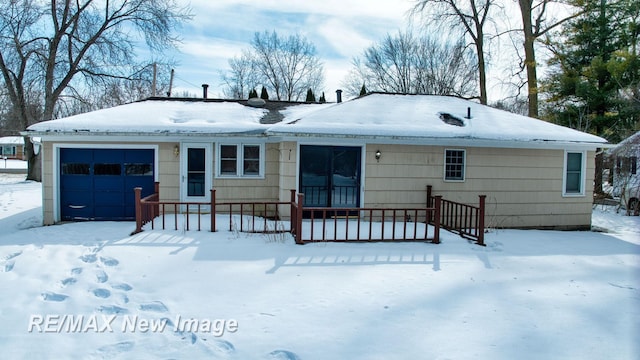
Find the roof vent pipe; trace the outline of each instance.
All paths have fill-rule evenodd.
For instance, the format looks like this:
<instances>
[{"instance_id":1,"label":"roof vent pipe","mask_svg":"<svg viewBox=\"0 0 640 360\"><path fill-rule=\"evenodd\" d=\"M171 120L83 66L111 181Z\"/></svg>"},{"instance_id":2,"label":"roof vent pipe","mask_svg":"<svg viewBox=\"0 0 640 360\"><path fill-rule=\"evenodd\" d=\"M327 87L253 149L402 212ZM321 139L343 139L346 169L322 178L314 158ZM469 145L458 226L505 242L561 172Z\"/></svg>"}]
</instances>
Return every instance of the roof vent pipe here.
<instances>
[{"instance_id":1,"label":"roof vent pipe","mask_svg":"<svg viewBox=\"0 0 640 360\"><path fill-rule=\"evenodd\" d=\"M338 89L337 91L336 89L336 93L337 103L341 103L342 101L342 90Z\"/></svg>"},{"instance_id":2,"label":"roof vent pipe","mask_svg":"<svg viewBox=\"0 0 640 360\"><path fill-rule=\"evenodd\" d=\"M207 84L202 84L203 92L203 98L206 99L207 99L208 95L208 89L209 85Z\"/></svg>"},{"instance_id":3,"label":"roof vent pipe","mask_svg":"<svg viewBox=\"0 0 640 360\"><path fill-rule=\"evenodd\" d=\"M466 118L469 119L471 119L471 109L469 106L467 109L467 114Z\"/></svg>"}]
</instances>

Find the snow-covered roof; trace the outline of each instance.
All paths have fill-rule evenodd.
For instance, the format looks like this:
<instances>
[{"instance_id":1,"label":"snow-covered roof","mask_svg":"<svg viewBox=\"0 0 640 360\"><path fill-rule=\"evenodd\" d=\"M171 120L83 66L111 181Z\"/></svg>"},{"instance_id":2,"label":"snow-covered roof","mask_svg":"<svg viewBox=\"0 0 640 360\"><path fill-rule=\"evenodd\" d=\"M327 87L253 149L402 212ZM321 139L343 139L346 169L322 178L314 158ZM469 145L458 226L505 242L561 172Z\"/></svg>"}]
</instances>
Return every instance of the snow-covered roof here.
<instances>
[{"instance_id":1,"label":"snow-covered roof","mask_svg":"<svg viewBox=\"0 0 640 360\"><path fill-rule=\"evenodd\" d=\"M540 120L515 114L459 98L444 96L422 95L372 94L340 104L306 115L288 122L279 123L269 128L268 134L315 134L320 135L413 138L457 138L508 141L551 141L597 143L606 143L606 139ZM461 126L445 122L443 118L455 119ZM467 118L469 110L471 117Z\"/></svg>"},{"instance_id":2,"label":"snow-covered roof","mask_svg":"<svg viewBox=\"0 0 640 360\"><path fill-rule=\"evenodd\" d=\"M625 139L607 152L615 154L617 153L636 152L640 151L640 131L639 131Z\"/></svg>"},{"instance_id":3,"label":"snow-covered roof","mask_svg":"<svg viewBox=\"0 0 640 360\"><path fill-rule=\"evenodd\" d=\"M6 137L0 137L0 144L3 145L24 145L24 138L20 136L8 136Z\"/></svg>"},{"instance_id":4,"label":"snow-covered roof","mask_svg":"<svg viewBox=\"0 0 640 360\"><path fill-rule=\"evenodd\" d=\"M268 110L263 108L257 108L246 106L234 101L206 102L195 101L155 100L146 100L68 117L39 123L30 126L27 130L38 132L59 132L120 133L147 133L151 134L166 133L229 133L253 131L266 128L265 125L260 124L260 120Z\"/></svg>"},{"instance_id":5,"label":"snow-covered roof","mask_svg":"<svg viewBox=\"0 0 640 360\"><path fill-rule=\"evenodd\" d=\"M267 107L255 108L236 101L212 101L148 100L36 124L29 127L28 132L35 135L42 134L53 135L57 133L148 134L187 134L194 133L215 135L230 134L254 134L289 137L338 137L388 139L453 139L484 140L512 142L550 142L604 144L606 140L602 138L540 120L507 112L470 101L447 96L379 94L375 93L338 104L323 104L267 103Z\"/></svg>"}]
</instances>

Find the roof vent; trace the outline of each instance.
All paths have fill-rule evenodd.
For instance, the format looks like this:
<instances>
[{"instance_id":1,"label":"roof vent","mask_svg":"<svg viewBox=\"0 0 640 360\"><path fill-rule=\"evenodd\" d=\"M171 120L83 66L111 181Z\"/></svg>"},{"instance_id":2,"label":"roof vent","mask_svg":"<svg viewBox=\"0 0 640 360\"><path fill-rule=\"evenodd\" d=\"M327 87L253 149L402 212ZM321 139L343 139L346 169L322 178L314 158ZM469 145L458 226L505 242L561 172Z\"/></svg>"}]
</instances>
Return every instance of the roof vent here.
<instances>
[{"instance_id":1,"label":"roof vent","mask_svg":"<svg viewBox=\"0 0 640 360\"><path fill-rule=\"evenodd\" d=\"M447 124L462 127L465 125L463 120L448 113L446 113L440 112L442 113L438 113L441 120Z\"/></svg>"}]
</instances>

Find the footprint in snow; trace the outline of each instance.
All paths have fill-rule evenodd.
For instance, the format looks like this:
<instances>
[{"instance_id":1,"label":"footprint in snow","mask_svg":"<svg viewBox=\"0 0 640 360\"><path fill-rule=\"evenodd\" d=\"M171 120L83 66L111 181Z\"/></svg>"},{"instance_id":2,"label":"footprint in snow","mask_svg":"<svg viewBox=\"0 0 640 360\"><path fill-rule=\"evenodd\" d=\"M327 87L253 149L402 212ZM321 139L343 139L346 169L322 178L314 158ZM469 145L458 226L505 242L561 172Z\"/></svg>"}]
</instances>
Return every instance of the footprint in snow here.
<instances>
[{"instance_id":1,"label":"footprint in snow","mask_svg":"<svg viewBox=\"0 0 640 360\"><path fill-rule=\"evenodd\" d=\"M5 260L10 260L22 254L22 251L17 251L19 252L15 252L10 254L5 257Z\"/></svg>"},{"instance_id":2,"label":"footprint in snow","mask_svg":"<svg viewBox=\"0 0 640 360\"><path fill-rule=\"evenodd\" d=\"M109 257L100 257L100 262L101 262L106 266L111 266L109 267L115 266L119 264L119 262L117 259Z\"/></svg>"},{"instance_id":3,"label":"footprint in snow","mask_svg":"<svg viewBox=\"0 0 640 360\"><path fill-rule=\"evenodd\" d=\"M98 348L98 352L102 353L104 355L108 358L112 358L116 356L121 353L130 351L134 348L135 344L133 341L125 341L127 342L122 342L103 346Z\"/></svg>"},{"instance_id":4,"label":"footprint in snow","mask_svg":"<svg viewBox=\"0 0 640 360\"><path fill-rule=\"evenodd\" d=\"M176 336L180 336L182 340L187 340L192 344L194 344L197 340L197 336L192 332L186 332L183 330L176 330L173 332ZM161 321L165 322L168 327L172 329L176 328L172 320L168 318L165 317L160 319Z\"/></svg>"},{"instance_id":5,"label":"footprint in snow","mask_svg":"<svg viewBox=\"0 0 640 360\"><path fill-rule=\"evenodd\" d=\"M102 270L98 270L96 273L96 278L97 282L102 283L103 283L107 282L108 278L109 278L107 274Z\"/></svg>"},{"instance_id":6,"label":"footprint in snow","mask_svg":"<svg viewBox=\"0 0 640 360\"><path fill-rule=\"evenodd\" d=\"M117 283L111 285L113 289L115 289L125 291L129 291L133 289L132 286L126 283Z\"/></svg>"},{"instance_id":7,"label":"footprint in snow","mask_svg":"<svg viewBox=\"0 0 640 360\"><path fill-rule=\"evenodd\" d=\"M95 263L97 260L97 255L95 254L87 254L79 257L80 260L86 263Z\"/></svg>"},{"instance_id":8,"label":"footprint in snow","mask_svg":"<svg viewBox=\"0 0 640 360\"><path fill-rule=\"evenodd\" d=\"M75 269L74 267L71 271L72 274L77 275L81 274L83 270L81 267L76 267Z\"/></svg>"},{"instance_id":9,"label":"footprint in snow","mask_svg":"<svg viewBox=\"0 0 640 360\"><path fill-rule=\"evenodd\" d=\"M188 341L192 344L196 344L195 343L197 340L197 336L192 332L185 333L181 331L179 331L178 334L181 335L183 340L187 340Z\"/></svg>"},{"instance_id":10,"label":"footprint in snow","mask_svg":"<svg viewBox=\"0 0 640 360\"><path fill-rule=\"evenodd\" d=\"M68 297L67 295L50 292L46 292L41 294L41 297L42 295L44 301L48 301L59 302L65 301Z\"/></svg>"},{"instance_id":11,"label":"footprint in snow","mask_svg":"<svg viewBox=\"0 0 640 360\"><path fill-rule=\"evenodd\" d=\"M107 289L100 288L96 289L95 289L91 292L93 292L94 296L101 298L108 298L111 296L111 292Z\"/></svg>"},{"instance_id":12,"label":"footprint in snow","mask_svg":"<svg viewBox=\"0 0 640 360\"><path fill-rule=\"evenodd\" d=\"M22 251L18 251L5 256L4 260L7 261L4 266L4 272L8 272L12 271L15 265L15 260L11 260L22 254Z\"/></svg>"},{"instance_id":13,"label":"footprint in snow","mask_svg":"<svg viewBox=\"0 0 640 360\"><path fill-rule=\"evenodd\" d=\"M160 312L168 312L168 309L162 302L158 301L154 301L149 303L143 304L140 305L139 309L143 311Z\"/></svg>"},{"instance_id":14,"label":"footprint in snow","mask_svg":"<svg viewBox=\"0 0 640 360\"><path fill-rule=\"evenodd\" d=\"M129 300L128 296L127 296L123 294L122 294L119 296L121 301L125 304L129 303L130 300Z\"/></svg>"},{"instance_id":15,"label":"footprint in snow","mask_svg":"<svg viewBox=\"0 0 640 360\"><path fill-rule=\"evenodd\" d=\"M64 286L75 284L77 281L77 279L73 277L71 277L61 280L61 284Z\"/></svg>"},{"instance_id":16,"label":"footprint in snow","mask_svg":"<svg viewBox=\"0 0 640 360\"><path fill-rule=\"evenodd\" d=\"M12 271L15 265L15 261L10 261L6 263L4 267L4 272L8 272Z\"/></svg>"},{"instance_id":17,"label":"footprint in snow","mask_svg":"<svg viewBox=\"0 0 640 360\"><path fill-rule=\"evenodd\" d=\"M107 306L101 306L95 309L99 312L110 315L119 314L124 314L128 313L128 310L124 308L114 305L111 305Z\"/></svg>"},{"instance_id":18,"label":"footprint in snow","mask_svg":"<svg viewBox=\"0 0 640 360\"><path fill-rule=\"evenodd\" d=\"M225 354L229 354L235 352L235 348L233 344L225 340L215 340L211 343L218 351Z\"/></svg>"},{"instance_id":19,"label":"footprint in snow","mask_svg":"<svg viewBox=\"0 0 640 360\"><path fill-rule=\"evenodd\" d=\"M268 354L267 360L268 359L279 360L300 360L300 358L294 353L290 351L286 350L275 350Z\"/></svg>"}]
</instances>

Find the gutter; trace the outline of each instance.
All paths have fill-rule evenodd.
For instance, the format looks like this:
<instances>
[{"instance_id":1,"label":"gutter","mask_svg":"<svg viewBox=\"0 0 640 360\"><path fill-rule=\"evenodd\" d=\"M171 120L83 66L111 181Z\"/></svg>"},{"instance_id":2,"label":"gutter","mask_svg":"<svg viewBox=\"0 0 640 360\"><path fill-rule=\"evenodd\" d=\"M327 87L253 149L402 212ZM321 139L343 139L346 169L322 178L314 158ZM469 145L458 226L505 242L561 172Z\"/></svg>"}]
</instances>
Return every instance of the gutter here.
<instances>
[{"instance_id":1,"label":"gutter","mask_svg":"<svg viewBox=\"0 0 640 360\"><path fill-rule=\"evenodd\" d=\"M434 137L400 136L360 135L336 134L318 134L278 132L268 132L267 136L272 136L282 141L294 141L304 139L321 141L329 139L340 139L357 141L358 140L376 144L420 145L447 146L485 147L502 148L546 149L560 149L595 150L601 148L607 148L615 146L607 143L562 141L546 140L514 140L486 139L470 137L466 136L462 137Z\"/></svg>"}]
</instances>

